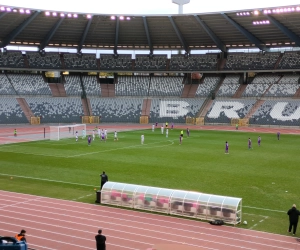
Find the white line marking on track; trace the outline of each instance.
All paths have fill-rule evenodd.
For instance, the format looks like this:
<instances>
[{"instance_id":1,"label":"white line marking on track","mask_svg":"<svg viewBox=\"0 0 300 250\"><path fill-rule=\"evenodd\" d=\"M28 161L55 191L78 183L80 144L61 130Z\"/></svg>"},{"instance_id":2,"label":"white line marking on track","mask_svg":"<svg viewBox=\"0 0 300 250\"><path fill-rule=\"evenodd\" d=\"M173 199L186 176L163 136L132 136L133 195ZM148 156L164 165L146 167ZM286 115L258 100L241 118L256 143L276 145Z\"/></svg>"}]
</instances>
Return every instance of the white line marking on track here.
<instances>
[{"instance_id":1,"label":"white line marking on track","mask_svg":"<svg viewBox=\"0 0 300 250\"><path fill-rule=\"evenodd\" d=\"M126 221L126 223L119 223L107 222L103 221L104 224L109 224L111 225L127 227L135 229L144 230L151 232L156 232L161 234L165 234L174 236L175 234L165 232L168 230L174 229L173 227L169 227L155 224L148 223L137 221L122 219L120 219L115 216L111 217L105 216L106 219L113 219L122 221ZM84 218L77 215L71 216L69 212L75 212L72 210L64 209L55 207L51 208L52 210L59 209L59 211L66 211L65 215L53 212L46 212L45 210L41 210L30 208L23 207L22 212L10 211L9 212L26 215L25 210L27 210L46 213L55 215L51 217L39 216L36 214L33 215L29 214L29 215L41 218L52 220L59 220L57 221L72 223L77 225L84 226L85 224L73 222L75 218ZM132 226L128 226L128 224L133 222L138 223L142 223L142 225L146 225L160 227L166 229L163 231L153 230L137 227ZM64 217L68 217L72 218L72 222L66 220L58 219L53 219L60 215ZM181 229L182 232L186 232L191 234L194 233L199 233L194 231ZM85 221L90 221L89 225L95 221L95 219L91 219L85 218ZM47 209L51 207L48 206L34 205L32 206L43 207ZM230 239L232 240L232 238L218 235L219 238ZM88 214L85 212L74 211L77 213L81 213L86 216ZM198 234L204 235L213 236L212 234L202 233L202 232ZM183 235L180 237L185 238L191 239L194 237L184 236ZM108 228L108 230L123 232L123 231ZM238 240L234 238L235 241L250 242L243 240ZM97 216L97 214L90 213L89 215ZM256 238L261 238L266 239L265 237L261 237L253 236ZM253 243L260 245L267 245L260 243ZM0 215L0 217L6 217L8 216ZM138 235L148 237L148 236L140 234ZM281 242L283 241L274 240L273 241ZM276 248L280 248L282 247L273 246ZM105 211L101 211L102 214ZM209 240L203 240L209 242ZM230 233L228 232L222 232L225 233ZM287 248L281 248L284 249L289 249ZM213 230L218 232L218 230ZM242 233L238 235L243 235ZM132 234L136 235L133 232Z\"/></svg>"},{"instance_id":2,"label":"white line marking on track","mask_svg":"<svg viewBox=\"0 0 300 250\"><path fill-rule=\"evenodd\" d=\"M75 236L66 234L58 233L45 230L39 228L27 227L28 228L35 230L37 230L43 232L48 232L59 235L67 236L71 238L75 238ZM52 242L56 242L62 244L70 245L75 246L73 245L75 244L62 241L55 240L51 239ZM105 244L115 246L128 249L137 250L134 248L132 248L118 245L109 243L107 243ZM76 235L76 239L80 239L84 241L88 241L87 240L86 238L81 238L77 236ZM83 248L91 250L91 248L90 247L80 246L81 250ZM45 240L45 237L38 237L34 236L34 237ZM11 225L19 226L20 228L20 225L12 224ZM2 223L5 224L9 224L7 223ZM53 250L53 248L51 249ZM93 233L94 235L94 232Z\"/></svg>"}]
</instances>

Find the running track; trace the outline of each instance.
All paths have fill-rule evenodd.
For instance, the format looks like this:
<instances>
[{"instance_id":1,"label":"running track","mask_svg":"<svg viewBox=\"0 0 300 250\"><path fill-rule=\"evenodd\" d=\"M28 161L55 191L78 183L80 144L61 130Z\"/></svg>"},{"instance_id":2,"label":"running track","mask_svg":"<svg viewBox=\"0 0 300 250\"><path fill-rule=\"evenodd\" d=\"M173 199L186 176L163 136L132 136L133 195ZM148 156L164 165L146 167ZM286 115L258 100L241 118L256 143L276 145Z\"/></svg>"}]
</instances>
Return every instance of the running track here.
<instances>
[{"instance_id":1,"label":"running track","mask_svg":"<svg viewBox=\"0 0 300 250\"><path fill-rule=\"evenodd\" d=\"M27 229L27 239L29 247L41 250L74 250L95 249L95 243L94 236L99 228L103 228L103 233L107 238L107 250L145 250L156 244L183 244L187 246L197 246L206 249L216 250L257 249L287 250L300 249L300 243L293 237L260 232L227 226L213 226L205 222L190 220L121 209L97 205L86 204L72 201L61 200L4 191L0 191L0 235L13 235L22 228Z\"/></svg>"}]
</instances>

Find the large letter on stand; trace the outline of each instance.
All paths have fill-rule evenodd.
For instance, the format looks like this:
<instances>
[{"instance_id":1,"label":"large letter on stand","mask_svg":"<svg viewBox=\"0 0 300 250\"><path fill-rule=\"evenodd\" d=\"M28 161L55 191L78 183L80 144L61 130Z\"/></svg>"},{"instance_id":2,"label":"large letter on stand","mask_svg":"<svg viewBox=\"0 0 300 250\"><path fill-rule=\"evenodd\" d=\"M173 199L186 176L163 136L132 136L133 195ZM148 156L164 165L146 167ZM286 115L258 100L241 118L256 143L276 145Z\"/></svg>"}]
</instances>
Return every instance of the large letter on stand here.
<instances>
[{"instance_id":1,"label":"large letter on stand","mask_svg":"<svg viewBox=\"0 0 300 250\"><path fill-rule=\"evenodd\" d=\"M189 103L188 103L184 101L161 101L160 104L160 117L172 117L176 118L185 116L189 111Z\"/></svg>"},{"instance_id":2,"label":"large letter on stand","mask_svg":"<svg viewBox=\"0 0 300 250\"><path fill-rule=\"evenodd\" d=\"M220 116L221 112L224 112L225 116L229 118L240 118L237 112L239 110L243 108L244 108L244 104L240 102L234 101L216 101L213 107L209 113L208 116L210 118L217 118Z\"/></svg>"},{"instance_id":3,"label":"large letter on stand","mask_svg":"<svg viewBox=\"0 0 300 250\"><path fill-rule=\"evenodd\" d=\"M276 119L282 121L292 120L296 120L300 118L300 107L297 107L297 108L293 113L288 116L283 116L282 114L286 106L287 104L288 106L288 102L277 102L273 107L270 113L270 116L274 119Z\"/></svg>"}]
</instances>

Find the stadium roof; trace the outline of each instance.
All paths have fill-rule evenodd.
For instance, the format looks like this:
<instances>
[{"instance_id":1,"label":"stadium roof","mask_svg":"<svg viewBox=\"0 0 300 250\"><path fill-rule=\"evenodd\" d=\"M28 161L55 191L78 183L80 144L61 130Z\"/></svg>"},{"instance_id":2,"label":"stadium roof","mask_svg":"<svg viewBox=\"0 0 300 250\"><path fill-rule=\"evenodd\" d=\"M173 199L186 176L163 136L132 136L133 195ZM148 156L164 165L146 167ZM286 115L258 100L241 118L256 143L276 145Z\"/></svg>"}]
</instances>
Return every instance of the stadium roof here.
<instances>
[{"instance_id":1,"label":"stadium roof","mask_svg":"<svg viewBox=\"0 0 300 250\"><path fill-rule=\"evenodd\" d=\"M0 6L0 48L12 45L39 46L40 51L46 47L70 47L75 48L79 51L85 48L97 49L124 50L142 49L151 51L156 50L183 50L187 51L203 49L208 50L218 49L225 52L230 48L258 48L265 51L275 47L300 47L300 6L292 6L254 10L245 10L220 13L173 15L151 15L143 16L139 15L123 16L97 15L91 15L84 13L71 13L51 12L36 10L28 10L14 7Z\"/></svg>"}]
</instances>

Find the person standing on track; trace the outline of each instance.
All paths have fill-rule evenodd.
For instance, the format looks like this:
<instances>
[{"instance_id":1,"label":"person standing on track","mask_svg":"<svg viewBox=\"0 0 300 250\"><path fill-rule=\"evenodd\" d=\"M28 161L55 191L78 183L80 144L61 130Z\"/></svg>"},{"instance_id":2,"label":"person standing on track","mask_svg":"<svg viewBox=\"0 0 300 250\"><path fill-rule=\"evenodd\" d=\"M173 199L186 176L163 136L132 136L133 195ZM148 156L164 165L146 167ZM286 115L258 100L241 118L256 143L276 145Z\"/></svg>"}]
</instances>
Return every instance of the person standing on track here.
<instances>
[{"instance_id":1,"label":"person standing on track","mask_svg":"<svg viewBox=\"0 0 300 250\"><path fill-rule=\"evenodd\" d=\"M290 234L293 227L293 235L297 234L296 233L297 226L300 213L300 211L296 209L296 205L294 203L292 207L292 208L288 210L287 214L289 215L289 223L290 221L288 231Z\"/></svg>"},{"instance_id":2,"label":"person standing on track","mask_svg":"<svg viewBox=\"0 0 300 250\"><path fill-rule=\"evenodd\" d=\"M14 129L14 135L16 138L17 134L17 129Z\"/></svg>"},{"instance_id":3,"label":"person standing on track","mask_svg":"<svg viewBox=\"0 0 300 250\"><path fill-rule=\"evenodd\" d=\"M99 228L98 233L95 237L96 242L96 246L97 250L106 250L106 238L103 234L102 236L102 230L100 229Z\"/></svg>"}]
</instances>

